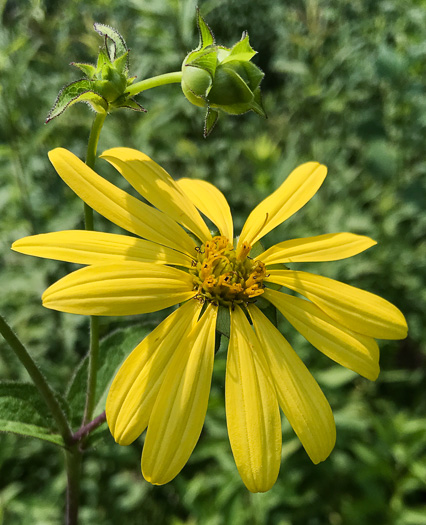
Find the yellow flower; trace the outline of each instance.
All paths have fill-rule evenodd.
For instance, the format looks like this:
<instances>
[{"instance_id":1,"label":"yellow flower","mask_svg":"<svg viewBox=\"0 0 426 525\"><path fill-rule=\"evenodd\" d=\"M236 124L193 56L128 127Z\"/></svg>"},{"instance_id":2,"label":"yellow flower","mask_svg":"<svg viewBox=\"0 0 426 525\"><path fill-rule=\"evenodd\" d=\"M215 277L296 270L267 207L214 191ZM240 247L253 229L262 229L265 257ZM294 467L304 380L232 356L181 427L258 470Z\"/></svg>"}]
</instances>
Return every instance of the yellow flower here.
<instances>
[{"instance_id":1,"label":"yellow flower","mask_svg":"<svg viewBox=\"0 0 426 525\"><path fill-rule=\"evenodd\" d=\"M284 337L255 304L259 297L272 303L310 343L333 360L373 381L379 374L379 349L374 339L398 339L406 337L407 327L402 313L383 298L334 280L306 272L275 268L281 263L338 260L353 256L376 244L370 238L345 232L284 241L251 258L251 246L305 205L318 190L326 175L326 167L311 161L296 168L280 187L251 212L235 245L231 212L223 194L208 182L183 178L176 182L147 156L129 148L113 148L102 154L152 206L142 202L103 179L66 149L54 149L49 157L60 176L87 204L114 223L139 237L88 231L65 231L28 237L15 242L12 249L23 253L88 265L60 279L43 293L43 305L64 312L92 315L129 315L155 311L178 304L182 304L133 350L113 380L107 401L107 422L117 443L129 445L147 428L142 458L142 475L153 484L164 484L174 478L186 463L200 436L207 408L214 358L216 321L219 306L230 312L230 334L226 373L226 413L230 443L239 473L251 492L268 491L277 479L281 458L280 406L314 464L326 459L335 444L335 426L331 409L319 386ZM218 234L213 237L199 211L217 227ZM278 290L276 285L298 293L302 298Z\"/></svg>"}]
</instances>

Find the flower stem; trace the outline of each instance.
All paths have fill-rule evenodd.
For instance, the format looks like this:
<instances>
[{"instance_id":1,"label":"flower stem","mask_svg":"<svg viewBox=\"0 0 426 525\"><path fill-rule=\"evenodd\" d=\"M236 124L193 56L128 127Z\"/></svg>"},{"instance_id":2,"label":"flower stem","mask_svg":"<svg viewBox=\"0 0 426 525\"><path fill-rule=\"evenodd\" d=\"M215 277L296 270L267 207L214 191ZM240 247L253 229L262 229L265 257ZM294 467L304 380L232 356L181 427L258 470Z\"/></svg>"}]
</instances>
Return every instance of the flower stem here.
<instances>
[{"instance_id":1,"label":"flower stem","mask_svg":"<svg viewBox=\"0 0 426 525\"><path fill-rule=\"evenodd\" d=\"M131 97L143 91L157 87L163 85L175 83L180 83L182 78L182 72L180 71L160 75L147 79L141 81L131 85L126 89L126 93L130 94Z\"/></svg>"},{"instance_id":2,"label":"flower stem","mask_svg":"<svg viewBox=\"0 0 426 525\"><path fill-rule=\"evenodd\" d=\"M94 405L98 363L99 345L99 322L97 317L90 316L90 340L89 361L88 378L85 411L83 419L83 425L87 424L92 418ZM106 117L106 113L97 113L92 125L88 143L86 158L86 164L93 169L95 164L96 158L97 147L101 130ZM84 205L85 215L85 226L86 230L93 230L93 210L86 204Z\"/></svg>"},{"instance_id":3,"label":"flower stem","mask_svg":"<svg viewBox=\"0 0 426 525\"><path fill-rule=\"evenodd\" d=\"M26 369L47 405L66 444L70 442L72 438L72 432L66 417L61 407L55 394L40 371L38 367L24 346L17 337L2 316L0 316L0 332L15 354Z\"/></svg>"}]
</instances>

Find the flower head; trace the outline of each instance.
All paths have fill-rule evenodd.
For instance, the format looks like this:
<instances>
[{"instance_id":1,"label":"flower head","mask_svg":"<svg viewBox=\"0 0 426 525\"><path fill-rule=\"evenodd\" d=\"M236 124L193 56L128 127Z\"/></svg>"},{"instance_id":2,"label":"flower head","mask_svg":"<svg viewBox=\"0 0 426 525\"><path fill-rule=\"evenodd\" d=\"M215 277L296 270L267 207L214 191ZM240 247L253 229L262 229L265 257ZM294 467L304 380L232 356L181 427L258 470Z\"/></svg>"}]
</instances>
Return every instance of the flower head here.
<instances>
[{"instance_id":1,"label":"flower head","mask_svg":"<svg viewBox=\"0 0 426 525\"><path fill-rule=\"evenodd\" d=\"M65 231L28 237L15 242L12 248L23 253L88 265L59 280L43 293L44 306L65 312L93 315L128 315L155 311L174 305L181 305L135 348L119 370L111 386L106 407L108 424L117 443L130 444L147 428L142 458L142 475L153 484L163 484L174 478L186 463L200 435L207 408L214 358L216 319L220 307L230 313L230 334L226 374L226 412L230 444L240 474L249 491L260 492L270 489L277 477L281 459L280 407L314 463L325 460L335 445L335 425L330 406L318 385L292 347L256 304L260 297L273 305L310 343L333 360L373 381L379 374L379 350L374 338L397 339L406 337L407 329L404 317L396 307L380 297L329 278L302 271L277 269L277 265L293 262L332 261L353 256L376 244L370 238L349 233L337 233L284 241L254 257L252 246L306 204L320 187L326 175L326 167L311 161L296 168L276 191L258 205L248 217L238 241L234 241L232 216L224 196L209 182L184 178L176 182L148 156L132 149L114 148L102 154L152 206L143 202L107 182L66 149L53 150L49 157L61 177L87 204L134 236L85 231ZM200 212L217 227L217 234L212 235ZM302 296L289 295L289 290Z\"/></svg>"},{"instance_id":2,"label":"flower head","mask_svg":"<svg viewBox=\"0 0 426 525\"><path fill-rule=\"evenodd\" d=\"M182 64L182 90L186 98L194 105L207 108L204 131L205 137L211 132L218 118L218 110L230 114L239 115L249 111L253 111L261 116L266 117L261 98L260 84L265 74L250 61L256 53L249 43L248 33L244 32L240 40L232 48L216 45L213 33L198 11L199 46L187 55Z\"/></svg>"}]
</instances>

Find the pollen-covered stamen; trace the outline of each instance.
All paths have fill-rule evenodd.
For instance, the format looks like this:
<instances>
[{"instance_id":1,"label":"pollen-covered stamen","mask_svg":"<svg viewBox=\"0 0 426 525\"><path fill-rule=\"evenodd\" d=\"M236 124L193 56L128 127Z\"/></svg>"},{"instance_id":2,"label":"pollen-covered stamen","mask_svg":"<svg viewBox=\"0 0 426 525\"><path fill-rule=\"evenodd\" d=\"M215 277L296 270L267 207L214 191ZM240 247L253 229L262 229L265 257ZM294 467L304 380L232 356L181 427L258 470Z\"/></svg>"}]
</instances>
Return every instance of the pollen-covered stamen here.
<instances>
[{"instance_id":1,"label":"pollen-covered stamen","mask_svg":"<svg viewBox=\"0 0 426 525\"><path fill-rule=\"evenodd\" d=\"M211 241L207 241L201 248L197 250L196 263L190 271L194 279L194 287L198 292L199 297L214 303L226 306L234 304L249 302L263 293L263 280L266 274L264 264L259 261L254 261L248 257L251 246L244 242L237 255L233 246L225 236L216 236Z\"/></svg>"}]
</instances>

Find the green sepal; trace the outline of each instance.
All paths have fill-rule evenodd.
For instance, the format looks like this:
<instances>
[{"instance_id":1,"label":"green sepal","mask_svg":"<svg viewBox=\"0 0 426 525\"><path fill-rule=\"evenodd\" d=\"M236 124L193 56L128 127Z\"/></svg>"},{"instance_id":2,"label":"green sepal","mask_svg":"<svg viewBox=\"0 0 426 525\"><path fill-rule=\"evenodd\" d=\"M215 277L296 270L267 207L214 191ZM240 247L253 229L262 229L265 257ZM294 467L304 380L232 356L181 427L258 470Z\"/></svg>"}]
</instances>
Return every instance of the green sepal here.
<instances>
[{"instance_id":1,"label":"green sepal","mask_svg":"<svg viewBox=\"0 0 426 525\"><path fill-rule=\"evenodd\" d=\"M247 32L243 32L241 40L238 42L231 48L230 53L222 62L222 65L230 61L236 60L245 62L250 60L257 52L250 46L249 41L249 37Z\"/></svg>"},{"instance_id":2,"label":"green sepal","mask_svg":"<svg viewBox=\"0 0 426 525\"><path fill-rule=\"evenodd\" d=\"M125 53L114 60L113 65L118 72L124 75L126 74L128 70L129 56L129 51L126 51Z\"/></svg>"},{"instance_id":3,"label":"green sepal","mask_svg":"<svg viewBox=\"0 0 426 525\"><path fill-rule=\"evenodd\" d=\"M118 107L122 107L134 110L134 111L143 112L147 112L147 109L145 108L141 105L134 99L126 99L125 102L121 103Z\"/></svg>"},{"instance_id":4,"label":"green sepal","mask_svg":"<svg viewBox=\"0 0 426 525\"><path fill-rule=\"evenodd\" d=\"M110 60L113 61L124 54L128 51L127 46L123 38L118 31L106 25L98 23L94 23L94 28L100 35L105 37L105 45L109 55ZM108 45L110 40L112 44Z\"/></svg>"},{"instance_id":5,"label":"green sepal","mask_svg":"<svg viewBox=\"0 0 426 525\"><path fill-rule=\"evenodd\" d=\"M213 81L216 70L217 64L217 50L213 47L206 51L201 54L196 58L187 62L186 66L196 67L204 70L208 72L211 76Z\"/></svg>"},{"instance_id":6,"label":"green sepal","mask_svg":"<svg viewBox=\"0 0 426 525\"><path fill-rule=\"evenodd\" d=\"M41 397L35 385L29 383L6 381L0 383L0 432L10 432L24 436L36 438L64 447L65 445L62 436L57 433L57 429L54 421L44 401ZM61 405L66 414L68 409L64 400L57 395L57 398Z\"/></svg>"},{"instance_id":7,"label":"green sepal","mask_svg":"<svg viewBox=\"0 0 426 525\"><path fill-rule=\"evenodd\" d=\"M202 17L198 8L197 9L197 22L199 33L199 45L197 49L202 49L210 45L215 45L215 40L214 35L212 31Z\"/></svg>"},{"instance_id":8,"label":"green sepal","mask_svg":"<svg viewBox=\"0 0 426 525\"><path fill-rule=\"evenodd\" d=\"M239 114L249 110L247 106L253 99L253 93L243 79L233 68L226 65L217 69L215 79L209 94L209 104L214 107L220 107L226 111L235 114Z\"/></svg>"},{"instance_id":9,"label":"green sepal","mask_svg":"<svg viewBox=\"0 0 426 525\"><path fill-rule=\"evenodd\" d=\"M97 67L91 64L81 63L71 62L70 65L72 65L80 69L88 78L89 79L93 79L96 75L97 71Z\"/></svg>"},{"instance_id":10,"label":"green sepal","mask_svg":"<svg viewBox=\"0 0 426 525\"><path fill-rule=\"evenodd\" d=\"M259 87L253 92L254 98L251 104L251 108L255 113L264 118L268 118L266 113L264 109L261 95L261 91Z\"/></svg>"},{"instance_id":11,"label":"green sepal","mask_svg":"<svg viewBox=\"0 0 426 525\"><path fill-rule=\"evenodd\" d=\"M96 85L97 81L84 79L73 82L61 89L56 100L45 121L47 123L64 112L70 106L78 102L83 102L88 103L97 113L106 113L108 110L108 103L106 99L93 89Z\"/></svg>"},{"instance_id":12,"label":"green sepal","mask_svg":"<svg viewBox=\"0 0 426 525\"><path fill-rule=\"evenodd\" d=\"M218 119L219 115L217 111L209 107L207 111L205 119L203 136L205 138L210 134L214 127Z\"/></svg>"},{"instance_id":13,"label":"green sepal","mask_svg":"<svg viewBox=\"0 0 426 525\"><path fill-rule=\"evenodd\" d=\"M218 310L216 326L216 331L224 336L229 339L230 337L230 317L229 308L223 306L219 306Z\"/></svg>"}]
</instances>

